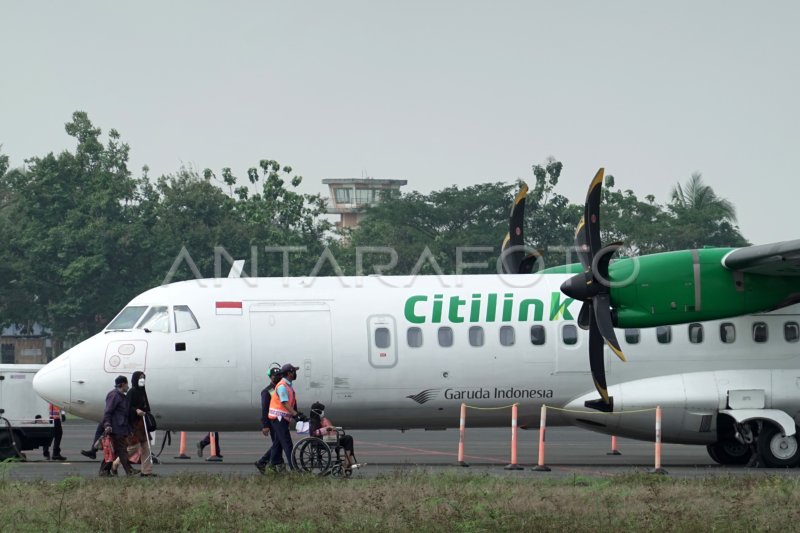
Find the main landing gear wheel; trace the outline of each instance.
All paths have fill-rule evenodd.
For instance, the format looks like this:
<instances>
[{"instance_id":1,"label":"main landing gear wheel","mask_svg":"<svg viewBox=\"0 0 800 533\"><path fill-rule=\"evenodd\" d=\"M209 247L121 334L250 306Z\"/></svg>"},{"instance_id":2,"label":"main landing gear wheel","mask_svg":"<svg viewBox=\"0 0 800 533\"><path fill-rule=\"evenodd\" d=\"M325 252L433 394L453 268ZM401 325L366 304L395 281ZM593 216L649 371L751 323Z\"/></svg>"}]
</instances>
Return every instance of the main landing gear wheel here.
<instances>
[{"instance_id":1,"label":"main landing gear wheel","mask_svg":"<svg viewBox=\"0 0 800 533\"><path fill-rule=\"evenodd\" d=\"M774 468L785 468L796 467L800 462L800 446L798 446L797 435L787 437L783 435L781 430L774 425L765 423L758 437L758 451L761 461L764 466Z\"/></svg>"},{"instance_id":2,"label":"main landing gear wheel","mask_svg":"<svg viewBox=\"0 0 800 533\"><path fill-rule=\"evenodd\" d=\"M734 439L728 439L711 444L707 446L707 450L711 458L720 465L746 465L749 461L751 457L751 451L749 446Z\"/></svg>"}]
</instances>

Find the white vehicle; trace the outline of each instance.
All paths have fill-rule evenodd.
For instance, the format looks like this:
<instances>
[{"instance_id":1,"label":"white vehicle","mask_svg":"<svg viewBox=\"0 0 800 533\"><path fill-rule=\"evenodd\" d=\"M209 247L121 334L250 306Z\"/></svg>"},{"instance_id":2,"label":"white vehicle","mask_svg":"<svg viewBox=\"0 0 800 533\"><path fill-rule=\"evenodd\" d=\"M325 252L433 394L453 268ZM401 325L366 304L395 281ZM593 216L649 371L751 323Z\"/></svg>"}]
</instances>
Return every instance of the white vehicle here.
<instances>
[{"instance_id":1,"label":"white vehicle","mask_svg":"<svg viewBox=\"0 0 800 533\"><path fill-rule=\"evenodd\" d=\"M13 435L13 441L17 451L31 450L48 444L53 439L54 433L53 425L50 419L49 403L36 394L33 388L33 376L45 365L31 365L1 364L0 369L0 415L3 419L0 423L0 453L3 457L13 456L10 435Z\"/></svg>"},{"instance_id":2,"label":"white vehicle","mask_svg":"<svg viewBox=\"0 0 800 533\"><path fill-rule=\"evenodd\" d=\"M595 176L577 238L582 267L574 277L568 267L524 275L531 262L512 247L504 255L504 270L518 275L316 278L242 278L187 281L155 288L135 297L104 331L62 354L37 375L34 385L40 395L79 416L98 420L115 376L145 370L150 401L161 429L202 430L257 430L260 396L271 363L299 365L296 387L301 412L318 400L347 428L445 428L458 426L460 403L489 408L519 402L520 425L535 426L542 403L572 410L550 414L549 425L578 425L602 433L653 440L653 415L631 412L660 405L664 411L662 437L665 442L707 445L710 455L721 464L744 464L754 455L765 466L796 466L800 460L794 426L800 409L800 342L799 270L793 258L800 248L797 242L735 250L703 249L624 259L609 265L599 244L599 182ZM470 414L470 426L507 426L508 412L480 411ZM519 244L524 190L516 200L506 245Z\"/></svg>"}]
</instances>

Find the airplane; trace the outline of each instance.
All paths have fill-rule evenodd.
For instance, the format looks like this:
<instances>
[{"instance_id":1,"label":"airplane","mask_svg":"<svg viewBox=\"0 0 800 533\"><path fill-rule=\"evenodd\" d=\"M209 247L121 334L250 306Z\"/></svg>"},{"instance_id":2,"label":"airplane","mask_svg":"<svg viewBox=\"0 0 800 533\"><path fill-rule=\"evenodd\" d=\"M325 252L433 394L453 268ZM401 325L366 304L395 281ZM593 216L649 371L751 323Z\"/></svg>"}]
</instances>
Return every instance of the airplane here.
<instances>
[{"instance_id":1,"label":"airplane","mask_svg":"<svg viewBox=\"0 0 800 533\"><path fill-rule=\"evenodd\" d=\"M537 257L524 252L522 229L526 191L524 185L514 200L502 256L503 274L447 276L377 276L310 278L258 278L232 277L184 281L156 287L136 296L102 331L58 356L37 374L32 384L39 395L74 415L100 421L105 397L117 375L146 371L148 393L159 428L185 431L258 430L261 392L270 366L291 362L300 368L295 386L301 412L320 400L339 424L351 429L442 429L458 427L460 404L493 408L518 402L520 426L537 427L541 405L566 409L548 414L548 425L572 425L611 435L653 441L653 413L639 410L662 407L662 442L704 445L718 464L793 467L800 463L796 429L800 404L800 241L741 248L704 248L609 260L620 244L603 247L600 241L600 203L603 172L601 168L591 183L575 240L581 263L533 272ZM508 410L470 412L470 427L508 427Z\"/></svg>"}]
</instances>

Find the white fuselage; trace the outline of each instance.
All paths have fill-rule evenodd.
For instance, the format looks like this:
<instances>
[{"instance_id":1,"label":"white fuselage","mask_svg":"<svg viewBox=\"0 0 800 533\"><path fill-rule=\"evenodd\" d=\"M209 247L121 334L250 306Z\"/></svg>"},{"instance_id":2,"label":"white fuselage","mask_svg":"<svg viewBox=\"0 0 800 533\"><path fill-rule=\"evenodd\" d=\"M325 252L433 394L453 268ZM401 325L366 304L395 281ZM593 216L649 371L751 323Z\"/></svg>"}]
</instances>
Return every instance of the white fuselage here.
<instances>
[{"instance_id":1,"label":"white fuselage","mask_svg":"<svg viewBox=\"0 0 800 533\"><path fill-rule=\"evenodd\" d=\"M581 305L566 298L558 289L568 275L528 275L526 287L513 288L499 275L423 277L297 278L252 278L195 280L154 288L133 299L128 307L168 306L169 332L132 328L119 331L105 330L61 355L37 375L35 386L40 395L79 416L99 420L116 375L146 371L148 396L160 428L184 430L251 430L259 428L260 397L270 365L292 363L300 367L295 385L300 410L308 412L310 404L320 400L335 423L350 428L457 428L461 403L490 408L519 403L520 425L537 425L541 405L574 408L587 414L555 412L547 417L550 424L577 424L600 431L638 438L652 438L652 413L625 416L624 412L661 405L665 410L664 441L694 443L714 442L717 412L725 407L729 390L764 389L768 408L783 410L794 418L800 409L800 350L793 329L800 320L800 308L795 306L774 313L703 323L703 342L690 343L688 325L672 326L670 343L658 342L656 328L641 330L638 344L627 341L625 330L617 330L628 363L607 352L606 365L610 393L623 414L603 415L583 409L583 400L597 397L588 368L588 334L574 323ZM510 423L510 411L470 411L469 426L504 426ZM188 306L200 328L176 332L175 306ZM753 325L764 322L768 332L765 343L754 341ZM720 331L723 323L734 325L735 341L723 342Z\"/></svg>"}]
</instances>

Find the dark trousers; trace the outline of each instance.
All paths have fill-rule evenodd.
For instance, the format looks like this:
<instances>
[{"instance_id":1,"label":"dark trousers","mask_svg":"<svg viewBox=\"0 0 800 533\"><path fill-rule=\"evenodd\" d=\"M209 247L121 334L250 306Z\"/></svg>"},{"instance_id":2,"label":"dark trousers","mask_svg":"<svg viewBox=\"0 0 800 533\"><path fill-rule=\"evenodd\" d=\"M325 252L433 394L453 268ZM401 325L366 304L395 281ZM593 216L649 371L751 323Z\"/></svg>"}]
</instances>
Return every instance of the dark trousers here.
<instances>
[{"instance_id":1,"label":"dark trousers","mask_svg":"<svg viewBox=\"0 0 800 533\"><path fill-rule=\"evenodd\" d=\"M279 453L277 459L274 463L271 459L275 450L276 435L274 430L272 427L272 421L268 421L268 427L270 431L269 435L271 440L271 445L264 454L258 461L259 465L276 464L280 464L284 462L282 458Z\"/></svg>"},{"instance_id":2,"label":"dark trousers","mask_svg":"<svg viewBox=\"0 0 800 533\"><path fill-rule=\"evenodd\" d=\"M95 444L103 435L105 429L102 423L102 422L98 424L98 425L95 432L94 438L89 449L92 450Z\"/></svg>"},{"instance_id":3,"label":"dark trousers","mask_svg":"<svg viewBox=\"0 0 800 533\"><path fill-rule=\"evenodd\" d=\"M54 437L52 443L53 447L52 451L54 456L61 456L61 450L60 446L63 435L63 431L62 424L60 417L54 420ZM45 446L43 451L45 456L49 455L49 450L50 446L49 444Z\"/></svg>"},{"instance_id":4,"label":"dark trousers","mask_svg":"<svg viewBox=\"0 0 800 533\"><path fill-rule=\"evenodd\" d=\"M127 436L112 434L111 437L115 455L120 459L120 463L126 473L130 475L133 471L129 461L127 450L128 444L128 438Z\"/></svg>"},{"instance_id":5,"label":"dark trousers","mask_svg":"<svg viewBox=\"0 0 800 533\"><path fill-rule=\"evenodd\" d=\"M214 432L215 441L216 447L216 453L218 456L222 456L221 449L220 438L218 432ZM210 445L210 434L206 434L204 438L199 442L202 448Z\"/></svg>"},{"instance_id":6,"label":"dark trousers","mask_svg":"<svg viewBox=\"0 0 800 533\"><path fill-rule=\"evenodd\" d=\"M280 464L277 460L281 458L281 453L285 454L286 461L290 468L294 469L291 457L293 444L292 442L289 422L285 417L281 420L271 420L272 432L274 432L275 438L273 446L271 450L271 455L270 459L272 465L276 465Z\"/></svg>"}]
</instances>

